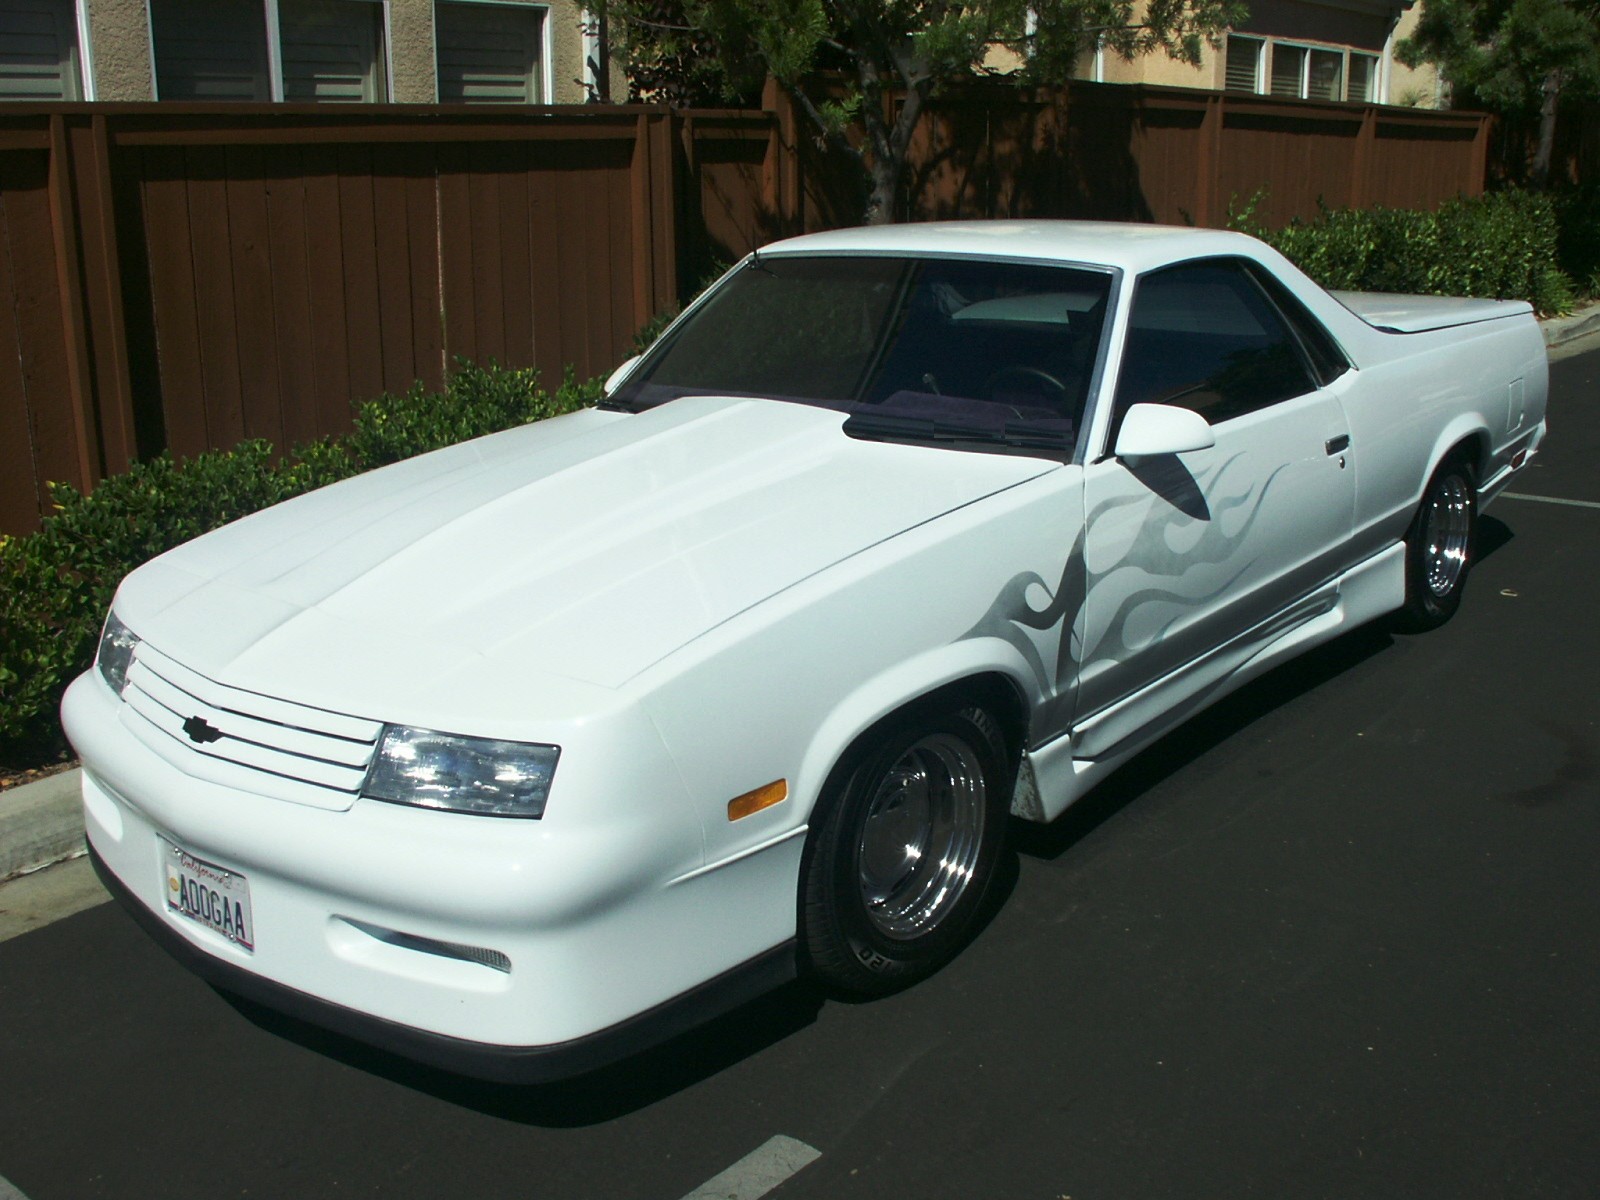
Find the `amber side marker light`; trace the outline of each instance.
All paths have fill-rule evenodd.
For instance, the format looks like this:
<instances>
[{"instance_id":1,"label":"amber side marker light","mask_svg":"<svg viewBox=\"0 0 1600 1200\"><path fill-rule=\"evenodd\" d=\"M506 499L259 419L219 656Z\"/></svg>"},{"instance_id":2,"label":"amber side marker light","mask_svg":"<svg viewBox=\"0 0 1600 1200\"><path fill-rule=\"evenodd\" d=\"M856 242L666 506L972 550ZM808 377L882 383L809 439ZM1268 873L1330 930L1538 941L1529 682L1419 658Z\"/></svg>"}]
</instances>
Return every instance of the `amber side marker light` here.
<instances>
[{"instance_id":1,"label":"amber side marker light","mask_svg":"<svg viewBox=\"0 0 1600 1200\"><path fill-rule=\"evenodd\" d=\"M780 779L734 798L728 802L728 817L730 821L735 821L753 814L783 801L787 795L787 780Z\"/></svg>"}]
</instances>

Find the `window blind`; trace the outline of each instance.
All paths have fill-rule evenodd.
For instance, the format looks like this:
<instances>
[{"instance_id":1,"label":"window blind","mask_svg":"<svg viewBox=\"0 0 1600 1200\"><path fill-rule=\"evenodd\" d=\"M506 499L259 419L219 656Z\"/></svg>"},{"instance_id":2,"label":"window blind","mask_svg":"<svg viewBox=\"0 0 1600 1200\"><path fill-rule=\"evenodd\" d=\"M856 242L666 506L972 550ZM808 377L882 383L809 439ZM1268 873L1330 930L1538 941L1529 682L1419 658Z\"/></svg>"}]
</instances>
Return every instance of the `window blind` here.
<instances>
[{"instance_id":1,"label":"window blind","mask_svg":"<svg viewBox=\"0 0 1600 1200\"><path fill-rule=\"evenodd\" d=\"M150 0L158 97L163 100L218 100L265 101L270 99L265 11L261 0Z\"/></svg>"},{"instance_id":2,"label":"window blind","mask_svg":"<svg viewBox=\"0 0 1600 1200\"><path fill-rule=\"evenodd\" d=\"M72 0L0 0L0 100L79 100L82 95L78 61L76 15Z\"/></svg>"},{"instance_id":3,"label":"window blind","mask_svg":"<svg viewBox=\"0 0 1600 1200\"><path fill-rule=\"evenodd\" d=\"M435 9L438 82L438 94L441 102L530 104L542 102L540 82L543 7L534 5L448 2L441 0Z\"/></svg>"}]
</instances>

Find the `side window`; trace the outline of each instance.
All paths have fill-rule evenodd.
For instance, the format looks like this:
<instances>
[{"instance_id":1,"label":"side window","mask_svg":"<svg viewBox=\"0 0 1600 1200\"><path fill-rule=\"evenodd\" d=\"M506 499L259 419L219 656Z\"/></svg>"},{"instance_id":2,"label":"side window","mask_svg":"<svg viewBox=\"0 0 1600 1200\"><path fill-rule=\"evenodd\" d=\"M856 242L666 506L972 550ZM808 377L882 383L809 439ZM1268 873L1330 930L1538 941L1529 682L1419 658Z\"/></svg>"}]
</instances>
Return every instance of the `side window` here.
<instances>
[{"instance_id":1,"label":"side window","mask_svg":"<svg viewBox=\"0 0 1600 1200\"><path fill-rule=\"evenodd\" d=\"M1336 341L1284 284L1269 272L1252 264L1249 269L1252 275L1263 288L1299 337L1320 386L1326 386L1350 369L1349 361Z\"/></svg>"},{"instance_id":2,"label":"side window","mask_svg":"<svg viewBox=\"0 0 1600 1200\"><path fill-rule=\"evenodd\" d=\"M1115 425L1130 406L1147 401L1192 409L1214 424L1314 390L1317 386L1294 335L1240 262L1221 258L1169 267L1140 278L1136 286L1114 407Z\"/></svg>"}]
</instances>

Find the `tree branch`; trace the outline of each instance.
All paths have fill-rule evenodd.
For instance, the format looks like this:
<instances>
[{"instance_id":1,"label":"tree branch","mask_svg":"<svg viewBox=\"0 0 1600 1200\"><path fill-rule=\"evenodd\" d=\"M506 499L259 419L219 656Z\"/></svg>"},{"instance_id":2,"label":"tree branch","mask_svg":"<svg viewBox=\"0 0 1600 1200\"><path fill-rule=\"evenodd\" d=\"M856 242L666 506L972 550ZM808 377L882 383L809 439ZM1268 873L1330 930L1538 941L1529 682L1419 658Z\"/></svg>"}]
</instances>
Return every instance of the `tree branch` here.
<instances>
[{"instance_id":1,"label":"tree branch","mask_svg":"<svg viewBox=\"0 0 1600 1200\"><path fill-rule=\"evenodd\" d=\"M832 127L813 102L807 93L797 85L783 84L785 89L815 127L820 135L835 149L841 151L858 163L864 160L863 151L851 144L842 132Z\"/></svg>"}]
</instances>

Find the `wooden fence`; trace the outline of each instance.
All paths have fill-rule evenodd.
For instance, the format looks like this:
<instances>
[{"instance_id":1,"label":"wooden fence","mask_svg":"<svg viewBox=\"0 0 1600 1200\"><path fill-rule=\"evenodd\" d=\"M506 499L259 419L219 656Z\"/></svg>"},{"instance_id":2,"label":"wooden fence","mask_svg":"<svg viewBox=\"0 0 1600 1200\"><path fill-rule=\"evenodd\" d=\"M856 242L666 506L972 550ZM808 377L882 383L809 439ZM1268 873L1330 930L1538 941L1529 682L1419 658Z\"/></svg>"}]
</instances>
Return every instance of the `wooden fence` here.
<instances>
[{"instance_id":1,"label":"wooden fence","mask_svg":"<svg viewBox=\"0 0 1600 1200\"><path fill-rule=\"evenodd\" d=\"M1301 101L1172 87L1075 83L1065 88L1028 91L990 85L955 94L936 104L913 143L909 194L901 220L1041 216L1223 226L1230 209L1262 193L1257 215L1270 227L1316 214L1319 200L1332 207L1373 206L1432 208L1458 194L1475 195L1483 191L1490 119L1483 114ZM807 145L806 220L808 227L839 220L857 196L843 184L843 164Z\"/></svg>"},{"instance_id":2,"label":"wooden fence","mask_svg":"<svg viewBox=\"0 0 1600 1200\"><path fill-rule=\"evenodd\" d=\"M821 151L775 88L760 111L673 111L644 105L498 110L456 107L337 108L282 105L0 105L0 533L28 532L48 509L47 480L84 487L166 448L181 456L259 436L285 447L348 427L351 402L422 383L437 388L456 357L538 367L552 384L569 365L582 376L605 372L626 354L634 332L711 269L781 235L849 222L857 193L851 175ZM1269 188L1262 215L1281 221L1327 202L1425 205L1482 189L1485 122L1477 116L1242 98L1183 90L1078 85L1049 94L994 90L941 106L914 151L911 218L1034 215L1222 223L1230 198Z\"/></svg>"}]
</instances>

